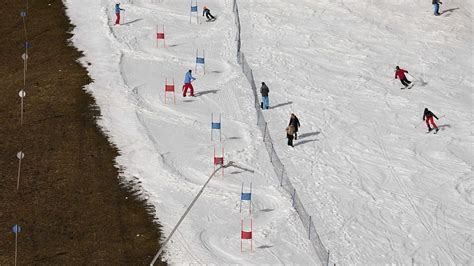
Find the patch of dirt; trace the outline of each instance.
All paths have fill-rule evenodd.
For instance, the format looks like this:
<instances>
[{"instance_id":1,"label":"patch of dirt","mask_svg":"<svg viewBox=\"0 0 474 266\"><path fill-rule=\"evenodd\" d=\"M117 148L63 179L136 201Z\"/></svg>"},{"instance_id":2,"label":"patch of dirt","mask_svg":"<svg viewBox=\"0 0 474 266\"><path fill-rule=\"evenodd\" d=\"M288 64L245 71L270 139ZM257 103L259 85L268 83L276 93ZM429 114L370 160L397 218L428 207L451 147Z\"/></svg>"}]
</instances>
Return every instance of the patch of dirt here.
<instances>
[{"instance_id":1,"label":"patch of dirt","mask_svg":"<svg viewBox=\"0 0 474 266\"><path fill-rule=\"evenodd\" d=\"M95 120L101 113L94 106L94 99L81 89L91 81L86 71L77 61L82 54L69 44L71 26L61 0L29 0L28 16L26 20L28 40L30 44L26 88L24 124L20 126L20 100L18 93L23 87L23 63L21 56L24 52L25 33L20 12L25 11L28 0L7 0L2 2L0 12L0 265L13 265L15 238L11 228L15 223L23 227L18 239L18 264L27 265L37 264L72 265L81 264L148 265L159 247L160 229L153 219L153 208L139 198L133 185L124 185L119 182L117 169L114 165L114 159L118 153L109 143L101 131L97 128ZM15 155L22 150L25 155L21 165L20 189L16 190L19 161Z\"/></svg>"}]
</instances>

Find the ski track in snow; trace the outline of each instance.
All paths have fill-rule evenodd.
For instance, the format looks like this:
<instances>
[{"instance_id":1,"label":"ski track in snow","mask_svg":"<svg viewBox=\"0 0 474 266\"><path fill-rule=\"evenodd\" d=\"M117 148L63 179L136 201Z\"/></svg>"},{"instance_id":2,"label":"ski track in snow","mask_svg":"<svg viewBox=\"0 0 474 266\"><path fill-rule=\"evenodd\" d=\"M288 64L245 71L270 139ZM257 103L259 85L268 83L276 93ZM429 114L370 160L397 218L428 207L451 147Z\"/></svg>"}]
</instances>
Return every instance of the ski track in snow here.
<instances>
[{"instance_id":1,"label":"ski track in snow","mask_svg":"<svg viewBox=\"0 0 474 266\"><path fill-rule=\"evenodd\" d=\"M474 249L474 208L472 88L472 4L467 1L449 1L440 10L453 9L438 17L431 16L429 3L364 2L336 1L272 1L238 0L242 28L242 48L253 69L256 82L265 81L270 87L270 109L264 112L276 149L306 208L313 217L322 241L331 250L331 261L338 264L411 264L413 259L416 264L472 264ZM285 264L316 265L318 260L296 213L292 210L290 200L274 180L274 172L257 128L252 93L235 59L235 27L231 0L205 2L220 19L208 24L198 13L201 24L189 23L189 3L185 1L157 0L129 0L123 2L125 25L114 26L113 0L66 0L68 14L75 25L73 42L86 55L82 60L95 82L85 88L94 95L103 115L98 123L122 152L116 163L122 167L126 178L138 178L150 202L154 204L166 237L212 170L212 154L214 146L220 152L220 142L210 140L210 113L222 114L222 136L226 158L255 173L229 167L223 177L217 175L206 189L171 241L164 256L167 262L177 264ZM243 214L239 213L239 197L242 182L253 185L254 252L240 252L240 219L249 219L244 203ZM294 149L287 147L284 131L290 112L295 112L303 123ZM440 116L438 135L425 134L420 114L425 106ZM396 64L408 69L415 86L409 90L400 90L399 80L393 81L393 69ZM186 69L193 69L195 91L197 98L182 98L181 87ZM164 102L164 78L176 86L176 105ZM206 50L206 76L200 66L194 74L194 62L197 48ZM156 47L156 25L165 23L166 48Z\"/></svg>"}]
</instances>

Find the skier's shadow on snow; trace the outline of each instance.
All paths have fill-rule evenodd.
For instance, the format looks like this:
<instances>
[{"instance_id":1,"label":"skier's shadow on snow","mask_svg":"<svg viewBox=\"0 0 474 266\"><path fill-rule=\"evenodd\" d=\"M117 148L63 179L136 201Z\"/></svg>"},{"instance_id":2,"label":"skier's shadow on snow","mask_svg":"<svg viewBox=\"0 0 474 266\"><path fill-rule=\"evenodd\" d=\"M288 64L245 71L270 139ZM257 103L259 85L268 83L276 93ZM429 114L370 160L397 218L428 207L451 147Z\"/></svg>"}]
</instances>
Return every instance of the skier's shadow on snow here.
<instances>
[{"instance_id":1,"label":"skier's shadow on snow","mask_svg":"<svg viewBox=\"0 0 474 266\"><path fill-rule=\"evenodd\" d=\"M415 84L422 87L427 85L429 83L427 82L426 82L422 79L420 78Z\"/></svg>"},{"instance_id":2,"label":"skier's shadow on snow","mask_svg":"<svg viewBox=\"0 0 474 266\"><path fill-rule=\"evenodd\" d=\"M321 133L318 131L315 132L305 133L298 136L298 139L307 138L307 137L319 135ZM308 140L299 141L301 142L296 142L294 145L294 147L305 144L310 142L314 142L319 140L317 139L306 139Z\"/></svg>"},{"instance_id":3,"label":"skier's shadow on snow","mask_svg":"<svg viewBox=\"0 0 474 266\"><path fill-rule=\"evenodd\" d=\"M441 12L440 15L444 15L442 14L449 12L453 12L453 11L461 8L458 7L456 8L447 9Z\"/></svg>"},{"instance_id":4,"label":"skier's shadow on snow","mask_svg":"<svg viewBox=\"0 0 474 266\"><path fill-rule=\"evenodd\" d=\"M310 139L306 140L303 141L299 142L298 141L295 145L294 143L294 147L305 144L310 142L314 142L319 140L317 139Z\"/></svg>"},{"instance_id":5,"label":"skier's shadow on snow","mask_svg":"<svg viewBox=\"0 0 474 266\"><path fill-rule=\"evenodd\" d=\"M305 133L298 136L298 139L306 138L306 137L319 135L321 133L318 131L315 132Z\"/></svg>"},{"instance_id":6,"label":"skier's shadow on snow","mask_svg":"<svg viewBox=\"0 0 474 266\"><path fill-rule=\"evenodd\" d=\"M208 90L206 91L198 92L197 91L196 96L200 96L208 94L215 94L219 91L217 90Z\"/></svg>"},{"instance_id":7,"label":"skier's shadow on snow","mask_svg":"<svg viewBox=\"0 0 474 266\"><path fill-rule=\"evenodd\" d=\"M292 101L288 101L290 102L282 103L278 104L274 106L271 106L270 109L273 109L287 105L289 105L293 103Z\"/></svg>"},{"instance_id":8,"label":"skier's shadow on snow","mask_svg":"<svg viewBox=\"0 0 474 266\"><path fill-rule=\"evenodd\" d=\"M143 18L138 18L140 19L136 19L125 23L120 24L123 25L129 25L136 22L143 20Z\"/></svg>"},{"instance_id":9,"label":"skier's shadow on snow","mask_svg":"<svg viewBox=\"0 0 474 266\"><path fill-rule=\"evenodd\" d=\"M438 128L441 130L445 130L447 128L451 128L451 125L449 124L444 124L442 125L438 125Z\"/></svg>"}]
</instances>

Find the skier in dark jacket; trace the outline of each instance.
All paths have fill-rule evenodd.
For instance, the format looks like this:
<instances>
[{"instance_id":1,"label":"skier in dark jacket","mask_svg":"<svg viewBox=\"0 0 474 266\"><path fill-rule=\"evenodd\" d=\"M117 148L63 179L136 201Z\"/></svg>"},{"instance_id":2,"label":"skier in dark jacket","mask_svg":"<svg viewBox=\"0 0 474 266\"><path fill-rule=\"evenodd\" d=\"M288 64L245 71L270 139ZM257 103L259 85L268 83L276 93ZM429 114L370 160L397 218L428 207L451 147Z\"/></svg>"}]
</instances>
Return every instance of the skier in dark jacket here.
<instances>
[{"instance_id":1,"label":"skier in dark jacket","mask_svg":"<svg viewBox=\"0 0 474 266\"><path fill-rule=\"evenodd\" d=\"M216 18L210 13L210 9L207 8L207 6L204 6L203 9L203 13L202 17L203 16L205 15L208 20L212 20L210 19L214 20Z\"/></svg>"},{"instance_id":2,"label":"skier in dark jacket","mask_svg":"<svg viewBox=\"0 0 474 266\"><path fill-rule=\"evenodd\" d=\"M269 89L267 85L263 82L262 81L262 85L260 91L262 97L261 108L264 109L269 109L269 96L268 98L269 93Z\"/></svg>"},{"instance_id":3,"label":"skier in dark jacket","mask_svg":"<svg viewBox=\"0 0 474 266\"><path fill-rule=\"evenodd\" d=\"M438 121L438 117L429 110L427 109L429 108L425 108L424 110L423 121L426 121L426 124L428 128L428 132L430 132L432 129L430 125L431 122L431 124L436 131L437 133L439 129L438 129L437 125L434 122L433 117L437 119Z\"/></svg>"},{"instance_id":4,"label":"skier in dark jacket","mask_svg":"<svg viewBox=\"0 0 474 266\"><path fill-rule=\"evenodd\" d=\"M409 72L405 70L400 68L399 66L396 66L395 77L395 79L399 78L401 82L405 87L405 88L409 86L410 83L411 85L411 81L409 81L404 74Z\"/></svg>"},{"instance_id":5,"label":"skier in dark jacket","mask_svg":"<svg viewBox=\"0 0 474 266\"><path fill-rule=\"evenodd\" d=\"M443 3L442 2L438 0L432 0L433 7L434 13L435 16L439 16L440 15L439 10L439 5Z\"/></svg>"},{"instance_id":6,"label":"skier in dark jacket","mask_svg":"<svg viewBox=\"0 0 474 266\"><path fill-rule=\"evenodd\" d=\"M294 139L297 140L297 136L298 128L300 127L300 123L298 118L297 118L295 114L292 113L290 119L289 126L293 126L294 128Z\"/></svg>"}]
</instances>

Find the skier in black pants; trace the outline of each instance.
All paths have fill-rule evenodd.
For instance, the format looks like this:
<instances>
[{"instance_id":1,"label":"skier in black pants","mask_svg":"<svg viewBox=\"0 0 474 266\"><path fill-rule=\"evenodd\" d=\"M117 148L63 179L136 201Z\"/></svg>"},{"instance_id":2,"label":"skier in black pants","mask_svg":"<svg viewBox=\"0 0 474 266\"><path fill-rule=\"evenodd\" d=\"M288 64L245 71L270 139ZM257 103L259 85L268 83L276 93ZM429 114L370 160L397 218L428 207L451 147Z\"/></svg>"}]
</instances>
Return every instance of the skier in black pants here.
<instances>
[{"instance_id":1,"label":"skier in black pants","mask_svg":"<svg viewBox=\"0 0 474 266\"><path fill-rule=\"evenodd\" d=\"M290 119L289 126L293 126L294 128L294 139L297 140L297 136L298 128L300 127L300 123L298 118L297 118L295 114L292 113Z\"/></svg>"},{"instance_id":2,"label":"skier in black pants","mask_svg":"<svg viewBox=\"0 0 474 266\"><path fill-rule=\"evenodd\" d=\"M396 66L395 75L395 79L399 78L401 82L405 87L406 89L411 83L411 81L410 81L406 78L405 73L408 73L408 71L400 68L399 66Z\"/></svg>"},{"instance_id":3,"label":"skier in black pants","mask_svg":"<svg viewBox=\"0 0 474 266\"><path fill-rule=\"evenodd\" d=\"M203 16L205 15L208 20L213 20L216 18L210 13L210 9L207 8L207 6L204 6L203 9Z\"/></svg>"}]
</instances>

